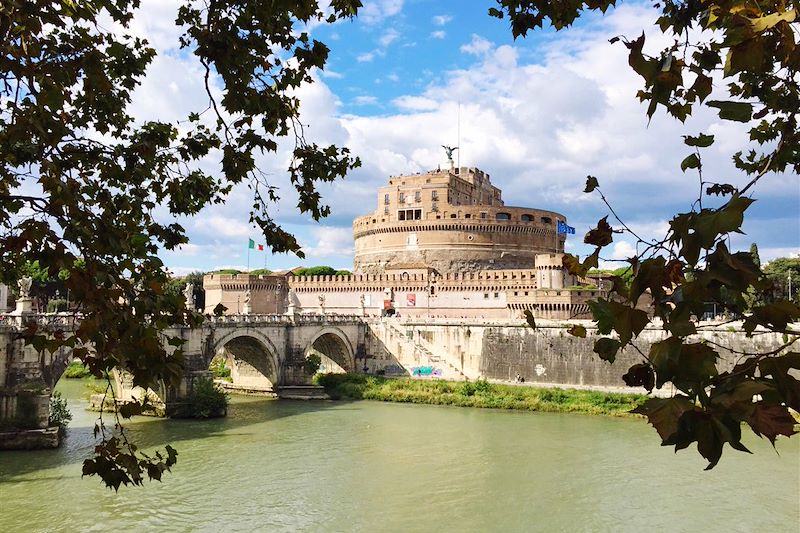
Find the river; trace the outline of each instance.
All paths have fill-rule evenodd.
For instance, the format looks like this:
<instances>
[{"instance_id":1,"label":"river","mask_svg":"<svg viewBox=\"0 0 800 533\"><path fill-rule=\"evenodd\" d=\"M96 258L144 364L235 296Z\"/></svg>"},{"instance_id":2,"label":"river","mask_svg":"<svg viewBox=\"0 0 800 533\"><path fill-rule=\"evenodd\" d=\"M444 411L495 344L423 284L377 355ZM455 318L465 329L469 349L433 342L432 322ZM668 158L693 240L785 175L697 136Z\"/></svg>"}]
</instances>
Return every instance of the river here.
<instances>
[{"instance_id":1,"label":"river","mask_svg":"<svg viewBox=\"0 0 800 533\"><path fill-rule=\"evenodd\" d=\"M800 438L779 440L777 455L768 442L752 436L744 439L753 456L726 449L720 464L710 472L693 448L674 454L671 448L659 447L654 430L641 420L578 415L519 412L368 402L303 402L234 397L226 419L197 421L138 418L128 425L137 442L151 448L171 443L179 450L178 463L161 483L148 483L142 488L105 489L97 478L80 478L82 460L92 453L94 414L84 411L83 383L63 379L58 387L69 400L74 417L64 444L59 450L0 453L0 532L174 531L438 531L742 531L797 532L800 525Z\"/></svg>"}]
</instances>

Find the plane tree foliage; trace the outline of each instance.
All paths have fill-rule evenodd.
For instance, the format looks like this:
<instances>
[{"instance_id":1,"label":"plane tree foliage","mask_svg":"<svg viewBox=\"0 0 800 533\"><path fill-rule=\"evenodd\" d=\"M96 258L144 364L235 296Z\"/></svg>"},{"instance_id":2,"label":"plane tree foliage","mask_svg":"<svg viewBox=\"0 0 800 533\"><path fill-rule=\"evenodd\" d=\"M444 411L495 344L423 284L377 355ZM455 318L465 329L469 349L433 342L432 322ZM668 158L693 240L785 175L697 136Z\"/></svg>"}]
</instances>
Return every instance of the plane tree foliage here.
<instances>
[{"instance_id":1,"label":"plane tree foliage","mask_svg":"<svg viewBox=\"0 0 800 533\"><path fill-rule=\"evenodd\" d=\"M65 268L71 273L63 282L83 316L76 331L53 331L30 321L22 336L37 349L53 351L68 345L97 378L116 368L131 373L134 385L156 388L156 384L177 385L183 374L182 340L164 338L163 328L174 325L197 326L204 318L188 308L182 294L169 288L169 277L158 255L160 249L171 250L187 242L185 230L176 220L197 214L204 206L224 202L233 185L247 184L254 192L250 222L260 227L271 250L303 255L297 240L274 221L270 207L280 194L259 168L258 159L277 152L282 138L291 151L286 172L298 198L297 208L317 220L331 212L316 190L317 183L335 180L360 163L345 149L306 141L294 89L311 80L313 69L324 67L329 49L306 32L308 24L329 23L356 15L359 0L334 0L323 9L316 1L184 0L174 15L181 32L179 47L200 62L209 102L176 123L157 120L138 120L130 114L131 98L157 53L145 39L131 31L139 0L3 0L0 11L0 281L14 285L33 261L52 278ZM173 448L146 456L116 430L106 427L100 419L95 457L84 462L84 475L99 475L108 486L139 485L147 478L158 479L177 459ZM71 268L79 258L83 268ZM136 413L135 405L122 414Z\"/></svg>"},{"instance_id":2,"label":"plane tree foliage","mask_svg":"<svg viewBox=\"0 0 800 533\"><path fill-rule=\"evenodd\" d=\"M223 202L233 186L246 182L254 193L250 221L261 228L272 251L302 253L296 239L279 227L268 209L280 193L258 167L259 157L276 152L283 137L293 146L286 173L299 198L297 208L317 220L329 213L315 186L342 176L360 162L345 149L306 141L294 90L325 64L329 49L306 32L307 24L328 23L357 15L360 0L332 0L321 7L316 0L183 0L176 14L182 51L201 62L209 103L176 123L135 120L128 107L156 52L130 29L139 0L6 0L0 3L0 277L12 285L34 260L53 277L65 268L71 272L64 282L83 315L77 331L47 331L31 322L22 336L38 350L55 350L66 344L100 378L116 367L132 374L134 385L178 384L184 368L180 339L164 339L163 330L170 325L198 325L204 317L188 309L183 295L165 287L169 279L157 251L174 249L188 240L177 219L197 214L204 206ZM750 123L753 148L735 154L736 163L752 180L744 186L700 180L722 205L713 206L699 199L690 212L676 215L667 239L647 245L631 263L631 285L615 284L618 299L597 301L594 311L603 332L618 334L602 348L609 359L638 335L649 319L631 305L642 292L650 290L669 337L627 374L629 383L672 382L683 392L668 400L652 400L643 409L666 443L681 448L694 441L713 466L725 442L740 450L740 421L769 438L792 432L786 407L797 409L800 390L789 370L800 367L798 353L745 354L732 372L717 372L715 346L689 342L700 301L713 301L724 287L733 296L731 306L739 305L747 287L762 288L763 273L742 255L727 250L724 236L739 229L753 185L766 174L798 169L796 11L793 3L712 1L654 3L660 28L676 38L673 46L656 57L644 53L645 35L615 39L629 50L630 65L644 80L639 96L651 118L659 108L682 121L700 104L717 109L721 119ZM96 455L84 463L84 474L99 475L112 488L160 478L177 459L173 448L146 456L121 433L98 423ZM499 0L488 13L509 20L515 38L548 23L559 29L569 27L584 11L607 11L614 3ZM798 308L783 300L752 311L744 324L751 335L770 328L795 338L789 323L798 317ZM611 242L615 230L605 218L586 238L599 249L586 260L567 259L568 268L579 273L596 266L601 247ZM680 166L702 172L700 150L714 141L708 134L685 139L693 150ZM717 76L726 77L727 99L707 100ZM598 180L590 178L586 191L598 190Z\"/></svg>"},{"instance_id":3,"label":"plane tree foliage","mask_svg":"<svg viewBox=\"0 0 800 533\"><path fill-rule=\"evenodd\" d=\"M794 345L799 335L800 308L786 297L771 298L774 283L749 252L733 252L727 245L729 234L740 233L745 213L755 200L752 194L761 178L796 181L800 165L800 139L796 122L800 106L800 50L796 2L728 0L666 1L653 2L653 28L633 36L611 36L610 44L627 47L629 67L641 77L642 87L635 96L646 105L646 115L651 121L659 110L682 122L701 106L712 108L722 122L747 124L749 142L731 156L741 178L733 184L715 179L713 168L703 168L702 151L715 141L708 131L684 137L688 155L676 167L676 179L684 179L681 173L697 173L700 193L686 212L675 214L663 239L642 239L619 218L602 192L598 178L587 177L585 192L598 195L610 211L584 238L595 250L583 260L568 254L563 263L572 274L584 275L597 266L603 248L613 242L615 234L625 233L637 240L637 255L628 259L628 273L611 277L613 287L608 295L589 304L600 334L594 349L600 358L613 363L620 350L637 350L641 358L623 377L626 384L652 390L671 383L678 392L670 398L653 398L635 411L646 416L665 444L679 450L695 443L711 469L719 462L726 443L736 450L748 452L741 440L743 425L774 443L778 435L792 436L796 422L789 410L800 411L800 353ZM498 0L489 14L508 21L515 38L548 24L559 30L569 27L584 13L612 10L616 1ZM705 326L698 322L709 302L733 317L742 317L743 330L749 337L778 333L783 342L777 349L750 354L696 336ZM666 337L644 353L632 342L650 324L664 330ZM644 51L647 32L660 31L669 37L670 46L651 55ZM651 315L636 305L645 293L652 297ZM726 366L719 354L736 357L733 367ZM748 300L765 303L749 308Z\"/></svg>"}]
</instances>

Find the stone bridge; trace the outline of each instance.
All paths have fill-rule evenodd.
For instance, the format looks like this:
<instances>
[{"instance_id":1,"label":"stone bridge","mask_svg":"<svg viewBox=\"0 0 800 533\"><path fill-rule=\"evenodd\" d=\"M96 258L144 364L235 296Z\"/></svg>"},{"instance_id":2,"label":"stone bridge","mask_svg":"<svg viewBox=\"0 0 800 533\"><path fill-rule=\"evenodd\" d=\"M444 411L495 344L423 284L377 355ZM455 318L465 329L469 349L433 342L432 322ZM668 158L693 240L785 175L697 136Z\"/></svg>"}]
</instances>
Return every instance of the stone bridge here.
<instances>
[{"instance_id":1,"label":"stone bridge","mask_svg":"<svg viewBox=\"0 0 800 533\"><path fill-rule=\"evenodd\" d=\"M279 392L282 387L309 384L311 376L304 371L304 363L312 352L320 356L324 371L359 371L359 359L367 360L364 342L367 326L363 317L336 315L232 315L209 319L203 326L194 328L185 327L168 329L166 335L184 338L185 372L183 382L178 386L153 391L168 407L179 404L191 389L196 379L210 376L209 368L214 357L221 357L232 371L233 387L250 390ZM75 327L75 318L67 315L29 315L0 317L0 425L19 418L19 397L34 391L37 398L37 426L46 427L48 397L72 358L70 348L62 348L54 353L24 345L17 333L25 321L34 320L69 331ZM131 388L129 376L118 374L116 378L118 399L140 398L143 391Z\"/></svg>"},{"instance_id":2,"label":"stone bridge","mask_svg":"<svg viewBox=\"0 0 800 533\"><path fill-rule=\"evenodd\" d=\"M308 384L311 376L305 372L304 365L309 355L316 354L321 358L323 371L357 372L359 368L358 360L366 360L365 338L367 327L363 317L340 315L231 315L211 319L199 328L183 328L165 331L168 335L181 337L186 341L183 347L185 355L187 380L197 375L207 373L214 357L221 357L230 369L234 387L258 390L277 390L285 386Z\"/></svg>"}]
</instances>

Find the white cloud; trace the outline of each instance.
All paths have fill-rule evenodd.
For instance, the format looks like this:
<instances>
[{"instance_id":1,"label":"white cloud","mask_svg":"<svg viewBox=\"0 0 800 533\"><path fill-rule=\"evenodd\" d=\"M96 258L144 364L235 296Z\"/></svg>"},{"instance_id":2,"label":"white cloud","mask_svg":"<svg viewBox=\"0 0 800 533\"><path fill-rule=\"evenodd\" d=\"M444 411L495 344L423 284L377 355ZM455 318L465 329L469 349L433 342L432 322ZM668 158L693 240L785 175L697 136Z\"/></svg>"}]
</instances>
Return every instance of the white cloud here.
<instances>
[{"instance_id":1,"label":"white cloud","mask_svg":"<svg viewBox=\"0 0 800 533\"><path fill-rule=\"evenodd\" d=\"M439 105L437 101L432 99L418 96L410 96L406 95L397 98L392 101L392 104L404 110L421 111L428 111L436 109Z\"/></svg>"},{"instance_id":2,"label":"white cloud","mask_svg":"<svg viewBox=\"0 0 800 533\"><path fill-rule=\"evenodd\" d=\"M389 28L378 40L381 46L386 47L396 40L400 37L400 33L393 28Z\"/></svg>"},{"instance_id":3,"label":"white cloud","mask_svg":"<svg viewBox=\"0 0 800 533\"><path fill-rule=\"evenodd\" d=\"M372 62L376 55L376 51L370 51L372 52L367 52L360 54L355 59L359 62Z\"/></svg>"},{"instance_id":4,"label":"white cloud","mask_svg":"<svg viewBox=\"0 0 800 533\"><path fill-rule=\"evenodd\" d=\"M338 72L334 71L330 69L325 69L320 71L321 76L325 78L336 79L340 79L344 78L344 75Z\"/></svg>"},{"instance_id":5,"label":"white cloud","mask_svg":"<svg viewBox=\"0 0 800 533\"><path fill-rule=\"evenodd\" d=\"M353 103L356 105L375 105L378 101L377 97L369 95L361 95L354 98Z\"/></svg>"},{"instance_id":6,"label":"white cloud","mask_svg":"<svg viewBox=\"0 0 800 533\"><path fill-rule=\"evenodd\" d=\"M341 227L321 226L311 229L312 236L315 240L314 244L309 244L304 246L307 258L311 259L345 255L351 254L353 250L353 244L352 229L348 227Z\"/></svg>"},{"instance_id":7,"label":"white cloud","mask_svg":"<svg viewBox=\"0 0 800 533\"><path fill-rule=\"evenodd\" d=\"M439 26L443 26L450 22L451 21L453 17L449 15L437 15L432 18L432 21L434 25Z\"/></svg>"},{"instance_id":8,"label":"white cloud","mask_svg":"<svg viewBox=\"0 0 800 533\"><path fill-rule=\"evenodd\" d=\"M376 190L390 174L411 173L447 164L441 145L458 143L459 102L461 110L460 164L487 170L509 204L537 207L563 212L579 233L567 242L572 251L587 253L580 237L607 211L596 195L581 194L586 174L597 175L605 195L628 224L645 239L664 237L667 219L679 209L688 210L698 188L696 176L682 174L676 165L688 153L679 135L711 130L718 138L703 162L709 179L724 181L740 179L730 163L729 154L742 145L747 131L724 124L712 113L697 112L682 125L658 112L649 125L643 108L634 97L642 82L630 71L624 46L607 44L609 35L636 35L653 21L650 8L622 6L599 22L542 39L532 64L529 43L521 39L513 46L496 46L478 34L460 48L474 63L438 76L427 76L404 65L383 77L393 83L422 76L421 89L395 98L388 113L377 116L340 115L340 98L365 106L378 103L373 95L333 94L321 78L337 79L342 75L334 71L314 72L316 83L297 89L306 138L316 143L348 146L364 165L345 180L321 186L324 200L332 206L331 232L325 233L296 212L297 197L286 177L291 145L283 142L277 154L257 159L272 184L280 187L281 199L269 213L308 244L306 253L332 258L342 265L351 261L352 239L348 226L352 218L377 208ZM193 244L180 250L163 254L166 265L191 269L246 262L246 238L259 235L247 222L253 194L245 185L236 186L225 204L206 207L199 216L183 223ZM159 54L145 81L135 93L131 108L137 119L154 118L177 122L190 111L202 111L207 105L200 69L190 54ZM777 214L765 207L756 225L748 214L748 235L732 237L733 245L746 248L754 240L760 243L762 260L800 253L800 235L797 230L775 232L775 228L798 228L797 212ZM789 176L763 181L756 193L766 193L755 209L775 198L797 199L796 180ZM634 239L627 235L607 251L611 259L630 255ZM383 18L399 13L402 2L368 2ZM161 43L169 47L172 37L162 19L149 17ZM359 55L358 62L371 61L385 53L381 48ZM274 258L282 266L299 262L290 256ZM656 32L647 39L657 47L661 36ZM216 171L219 158L203 163ZM774 222L776 215L785 217L779 225Z\"/></svg>"},{"instance_id":9,"label":"white cloud","mask_svg":"<svg viewBox=\"0 0 800 533\"><path fill-rule=\"evenodd\" d=\"M611 259L623 260L632 257L636 254L636 247L626 241L619 241L614 243L612 248Z\"/></svg>"},{"instance_id":10,"label":"white cloud","mask_svg":"<svg viewBox=\"0 0 800 533\"><path fill-rule=\"evenodd\" d=\"M379 23L388 18L399 14L403 6L404 0L374 0L365 2L363 6L359 11L358 19L369 25L374 25Z\"/></svg>"},{"instance_id":11,"label":"white cloud","mask_svg":"<svg viewBox=\"0 0 800 533\"><path fill-rule=\"evenodd\" d=\"M493 45L490 41L476 34L472 34L470 43L465 44L460 47L460 51L472 55L483 55L490 51Z\"/></svg>"},{"instance_id":12,"label":"white cloud","mask_svg":"<svg viewBox=\"0 0 800 533\"><path fill-rule=\"evenodd\" d=\"M193 220L193 228L200 233L215 237L238 238L247 239L254 231L245 223L241 217L234 218L216 215L210 216L199 216Z\"/></svg>"},{"instance_id":13,"label":"white cloud","mask_svg":"<svg viewBox=\"0 0 800 533\"><path fill-rule=\"evenodd\" d=\"M430 33L430 37L436 39L444 39L446 36L446 32L443 30L438 30Z\"/></svg>"},{"instance_id":14,"label":"white cloud","mask_svg":"<svg viewBox=\"0 0 800 533\"><path fill-rule=\"evenodd\" d=\"M759 256L762 262L766 263L780 257L796 258L800 258L800 247L766 247L764 248L759 248ZM800 280L798 280L798 286L800 286Z\"/></svg>"}]
</instances>

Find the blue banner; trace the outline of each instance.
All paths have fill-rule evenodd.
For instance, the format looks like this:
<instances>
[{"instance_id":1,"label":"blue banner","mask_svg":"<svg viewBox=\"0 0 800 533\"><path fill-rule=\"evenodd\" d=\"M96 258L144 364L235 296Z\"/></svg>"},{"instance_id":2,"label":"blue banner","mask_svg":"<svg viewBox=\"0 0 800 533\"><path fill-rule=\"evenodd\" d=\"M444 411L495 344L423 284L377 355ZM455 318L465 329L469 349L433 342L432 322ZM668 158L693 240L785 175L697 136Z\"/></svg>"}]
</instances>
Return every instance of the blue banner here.
<instances>
[{"instance_id":1,"label":"blue banner","mask_svg":"<svg viewBox=\"0 0 800 533\"><path fill-rule=\"evenodd\" d=\"M560 234L575 234L575 228L570 226L563 222L559 220L558 222L557 220L557 232Z\"/></svg>"}]
</instances>

